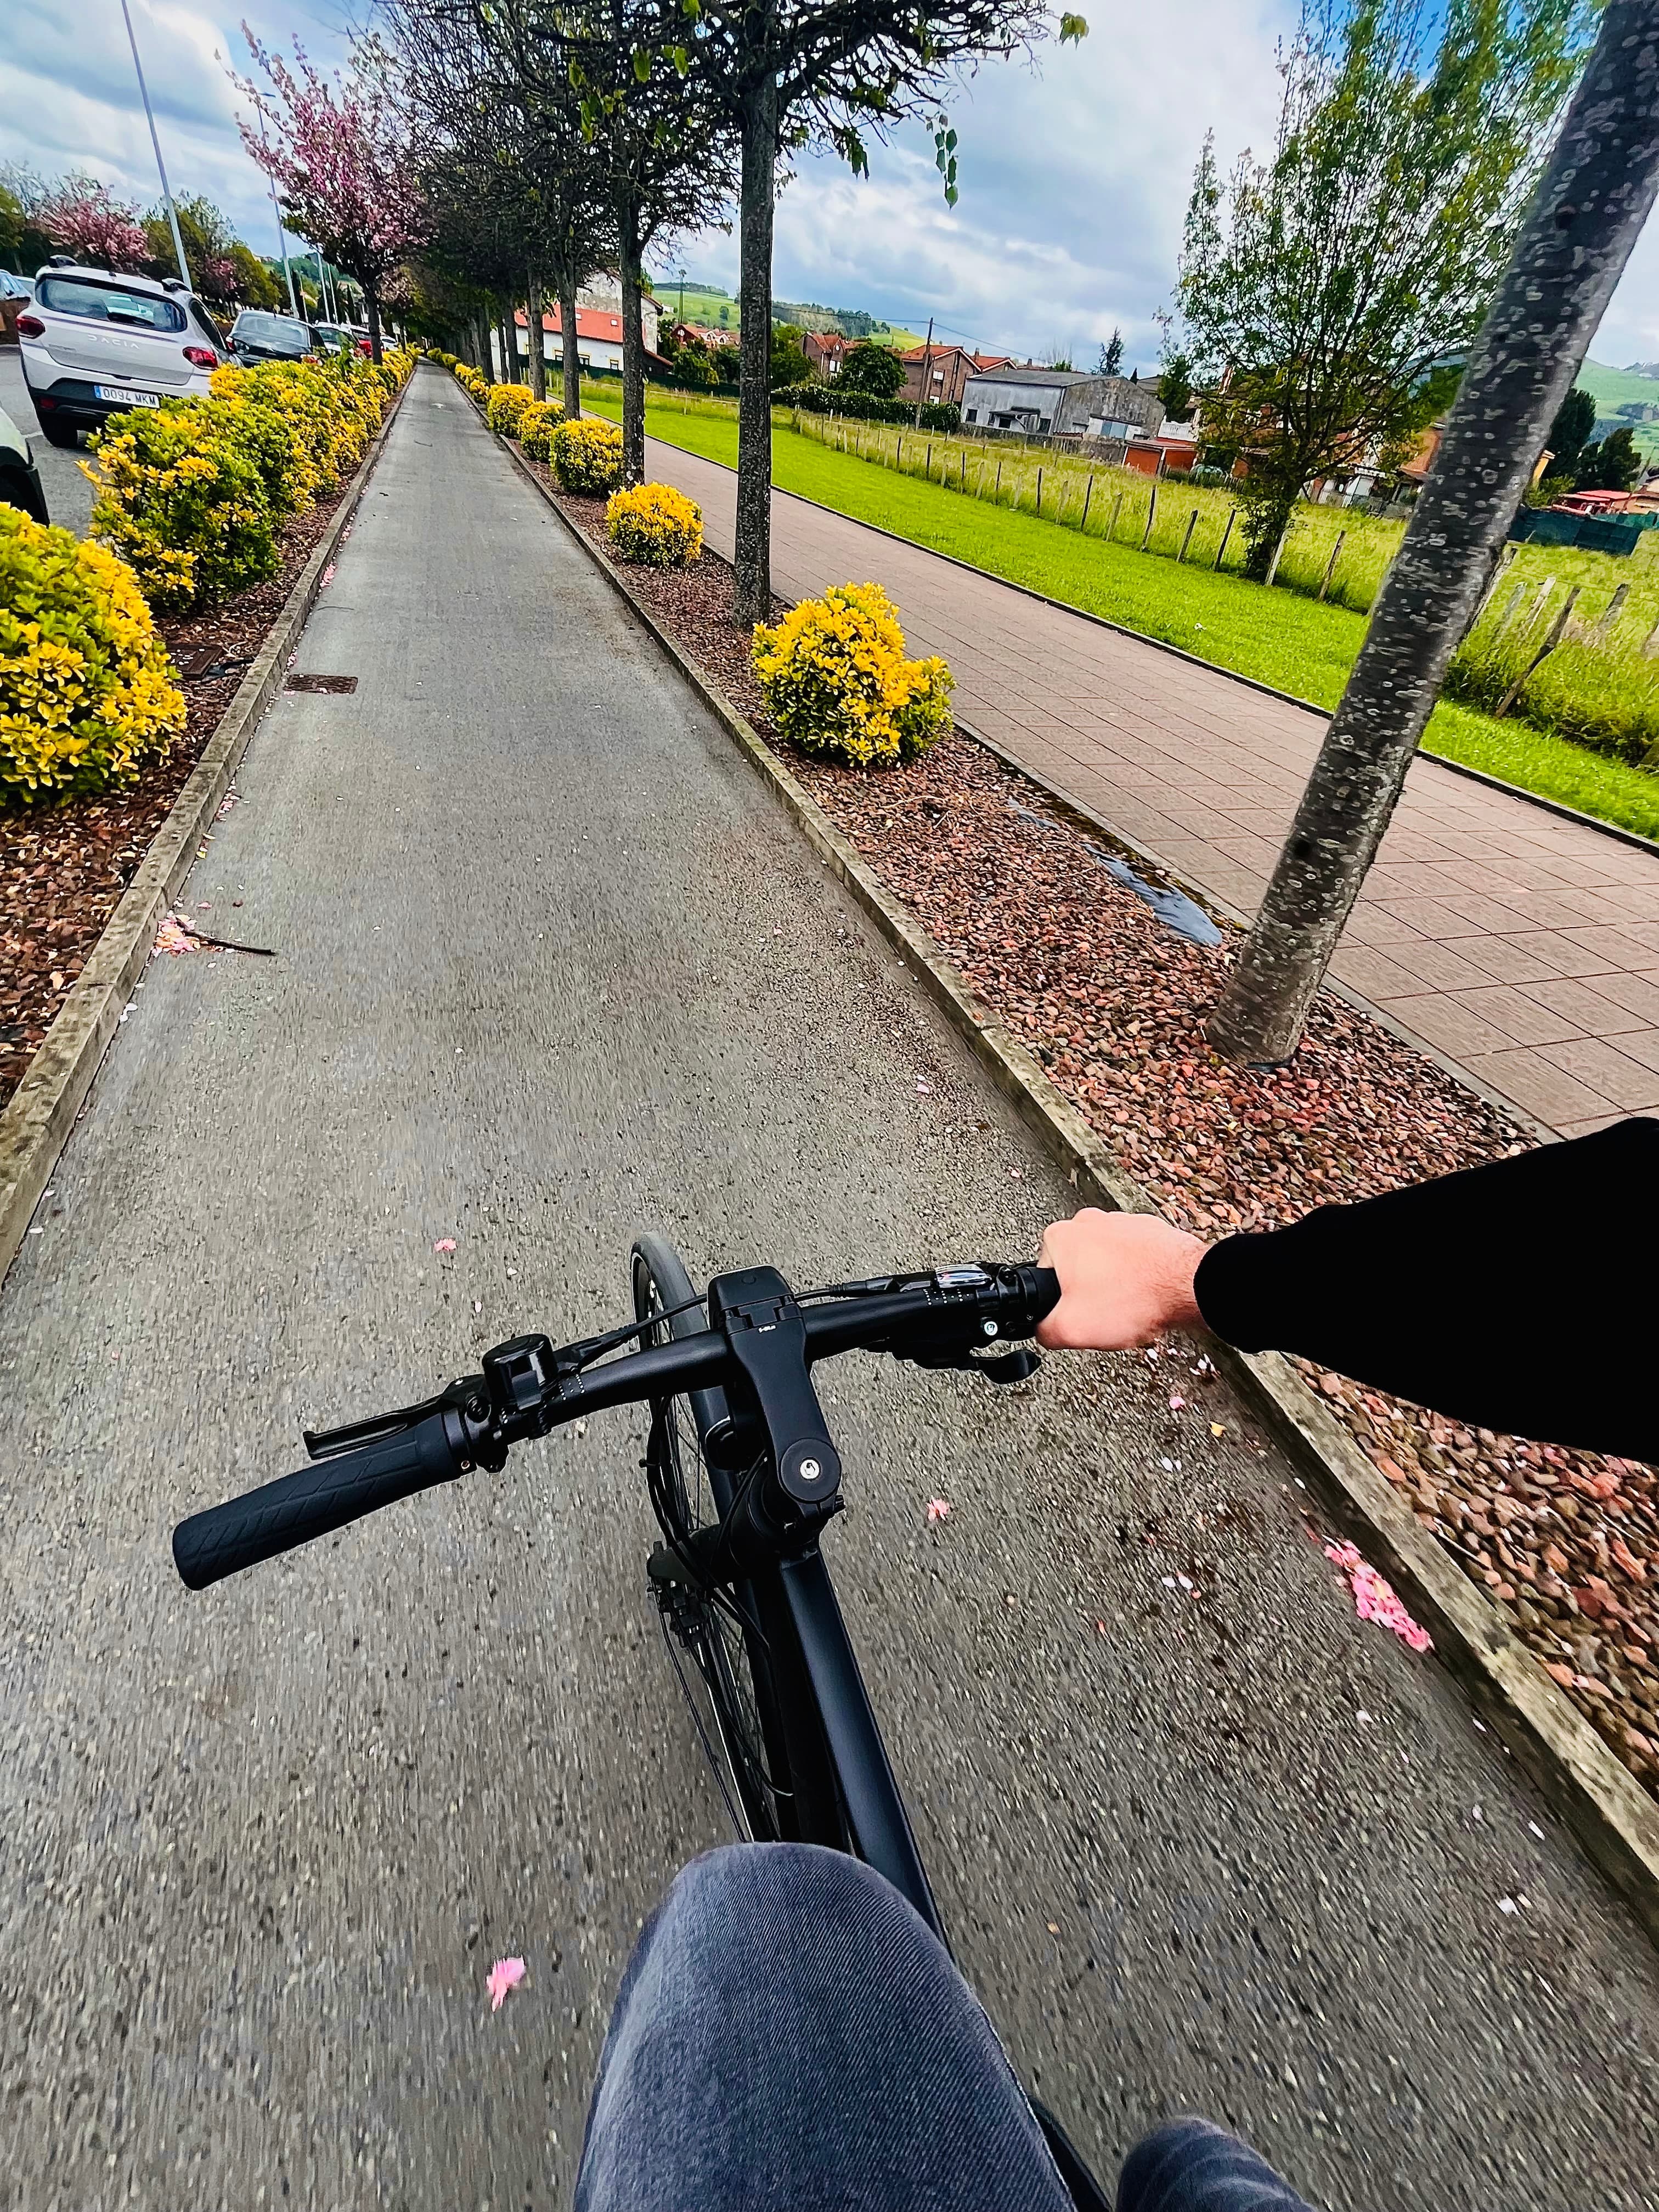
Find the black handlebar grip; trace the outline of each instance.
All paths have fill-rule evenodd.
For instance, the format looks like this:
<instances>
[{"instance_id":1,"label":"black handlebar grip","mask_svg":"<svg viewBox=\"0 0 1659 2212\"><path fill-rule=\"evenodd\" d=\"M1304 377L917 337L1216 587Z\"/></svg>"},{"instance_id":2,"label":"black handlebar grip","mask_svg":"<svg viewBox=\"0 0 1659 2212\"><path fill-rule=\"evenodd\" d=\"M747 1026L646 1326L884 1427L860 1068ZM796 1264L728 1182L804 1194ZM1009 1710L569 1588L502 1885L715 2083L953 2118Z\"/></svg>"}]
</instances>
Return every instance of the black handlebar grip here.
<instances>
[{"instance_id":1,"label":"black handlebar grip","mask_svg":"<svg viewBox=\"0 0 1659 2212\"><path fill-rule=\"evenodd\" d=\"M459 1475L460 1462L446 1433L445 1416L441 1411L386 1441L332 1457L185 1519L173 1532L173 1550L177 1570L187 1587L199 1591L219 1579L331 1532L383 1506Z\"/></svg>"},{"instance_id":2,"label":"black handlebar grip","mask_svg":"<svg viewBox=\"0 0 1659 2212\"><path fill-rule=\"evenodd\" d=\"M1058 1272L1049 1267L1034 1267L1030 1271L1035 1291L1030 1304L1030 1321L1033 1330L1054 1309L1061 1297Z\"/></svg>"}]
</instances>

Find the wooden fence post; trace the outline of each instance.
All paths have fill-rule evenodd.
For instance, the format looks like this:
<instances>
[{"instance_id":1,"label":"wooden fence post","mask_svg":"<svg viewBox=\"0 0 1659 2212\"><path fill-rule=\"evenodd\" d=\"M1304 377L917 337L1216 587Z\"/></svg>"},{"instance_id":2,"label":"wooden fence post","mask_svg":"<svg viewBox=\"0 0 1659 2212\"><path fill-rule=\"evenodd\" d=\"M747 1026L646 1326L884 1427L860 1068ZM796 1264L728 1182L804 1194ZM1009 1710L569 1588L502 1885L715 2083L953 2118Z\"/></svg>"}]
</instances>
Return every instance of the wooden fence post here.
<instances>
[{"instance_id":1,"label":"wooden fence post","mask_svg":"<svg viewBox=\"0 0 1659 2212\"><path fill-rule=\"evenodd\" d=\"M1513 683L1495 710L1495 719L1504 719L1532 675L1559 644L1580 590L1579 586L1574 586L1568 592L1552 623L1542 644L1519 677Z\"/></svg>"},{"instance_id":2,"label":"wooden fence post","mask_svg":"<svg viewBox=\"0 0 1659 2212\"><path fill-rule=\"evenodd\" d=\"M1630 588L1628 582L1622 582L1616 588L1593 634L1594 637L1599 641L1606 639L1629 595Z\"/></svg>"},{"instance_id":3,"label":"wooden fence post","mask_svg":"<svg viewBox=\"0 0 1659 2212\"><path fill-rule=\"evenodd\" d=\"M1155 479L1150 488L1148 511L1139 550L1144 552L1147 547L1156 513L1158 489L1158 485Z\"/></svg>"},{"instance_id":4,"label":"wooden fence post","mask_svg":"<svg viewBox=\"0 0 1659 2212\"><path fill-rule=\"evenodd\" d=\"M1043 469L1040 464L1036 474L1035 505L1035 513L1040 517L1041 508Z\"/></svg>"},{"instance_id":5,"label":"wooden fence post","mask_svg":"<svg viewBox=\"0 0 1659 2212\"><path fill-rule=\"evenodd\" d=\"M1195 507L1191 513L1176 558L1176 565L1180 565L1184 562L1199 515L1200 510Z\"/></svg>"},{"instance_id":6,"label":"wooden fence post","mask_svg":"<svg viewBox=\"0 0 1659 2212\"><path fill-rule=\"evenodd\" d=\"M994 492L994 502L1000 501L1000 476L1003 463L1000 453L997 459Z\"/></svg>"},{"instance_id":7,"label":"wooden fence post","mask_svg":"<svg viewBox=\"0 0 1659 2212\"><path fill-rule=\"evenodd\" d=\"M1500 615L1488 649L1494 650L1510 627L1527 596L1529 587L1523 579L1516 582Z\"/></svg>"},{"instance_id":8,"label":"wooden fence post","mask_svg":"<svg viewBox=\"0 0 1659 2212\"><path fill-rule=\"evenodd\" d=\"M1086 523L1094 481L1094 475L1091 471L1087 481L1082 511L1079 526L1080 532L1086 532Z\"/></svg>"},{"instance_id":9,"label":"wooden fence post","mask_svg":"<svg viewBox=\"0 0 1659 2212\"><path fill-rule=\"evenodd\" d=\"M931 483L931 460L932 445L930 441L927 443L926 450L924 471L925 478Z\"/></svg>"},{"instance_id":10,"label":"wooden fence post","mask_svg":"<svg viewBox=\"0 0 1659 2212\"><path fill-rule=\"evenodd\" d=\"M1339 532L1325 568L1317 596L1318 601L1322 603L1326 599L1336 562L1339 556L1346 538L1346 529Z\"/></svg>"},{"instance_id":11,"label":"wooden fence post","mask_svg":"<svg viewBox=\"0 0 1659 2212\"><path fill-rule=\"evenodd\" d=\"M1218 574L1237 510L1236 507L1230 508L1216 556L1212 563L1212 571Z\"/></svg>"},{"instance_id":12,"label":"wooden fence post","mask_svg":"<svg viewBox=\"0 0 1659 2212\"><path fill-rule=\"evenodd\" d=\"M1290 532L1291 525L1287 522L1276 545L1265 580L1266 586L1270 587L1273 585L1278 569Z\"/></svg>"},{"instance_id":13,"label":"wooden fence post","mask_svg":"<svg viewBox=\"0 0 1659 2212\"><path fill-rule=\"evenodd\" d=\"M1109 543L1113 542L1121 509L1123 502L1124 495L1121 490L1115 497L1106 537Z\"/></svg>"}]
</instances>

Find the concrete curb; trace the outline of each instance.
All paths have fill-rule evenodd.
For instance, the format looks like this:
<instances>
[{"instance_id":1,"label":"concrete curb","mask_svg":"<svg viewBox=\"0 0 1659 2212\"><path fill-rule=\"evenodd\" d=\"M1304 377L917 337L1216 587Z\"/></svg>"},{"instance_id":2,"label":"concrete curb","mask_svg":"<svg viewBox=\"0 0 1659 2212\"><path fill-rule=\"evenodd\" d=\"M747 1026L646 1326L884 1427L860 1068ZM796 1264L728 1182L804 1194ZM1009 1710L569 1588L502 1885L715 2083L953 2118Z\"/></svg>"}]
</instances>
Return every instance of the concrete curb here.
<instances>
[{"instance_id":1,"label":"concrete curb","mask_svg":"<svg viewBox=\"0 0 1659 2212\"><path fill-rule=\"evenodd\" d=\"M1217 1364L1319 1490L1339 1524L1390 1579L1433 1634L1439 1656L1633 1911L1650 1937L1659 1943L1659 1809L1614 1758L1489 1601L1424 1531L1286 1358L1277 1353L1246 1354L1216 1341ZM993 1076L1060 1161L1081 1198L1112 1210L1158 1211L1020 1042L988 1014L915 921L891 897L787 766L665 631L610 561L567 516L514 447L503 441L513 462L786 806L807 839L955 1025L975 1045Z\"/></svg>"},{"instance_id":2,"label":"concrete curb","mask_svg":"<svg viewBox=\"0 0 1659 2212\"><path fill-rule=\"evenodd\" d=\"M312 552L258 653L210 738L0 1118L0 1281L9 1268L149 953L157 926L176 895L262 714L281 684L287 660L321 588L321 579L355 514L403 399L397 395L325 533Z\"/></svg>"},{"instance_id":3,"label":"concrete curb","mask_svg":"<svg viewBox=\"0 0 1659 2212\"><path fill-rule=\"evenodd\" d=\"M1334 711L1238 672L1202 659L1167 641L1133 629L1020 583L798 493L774 486L774 496L791 499L944 562L976 577L1004 586L1056 611L1071 615L1328 722ZM1417 756L1476 782L1659 858L1659 842L1607 822L1419 745ZM678 447L694 459L736 474L731 465Z\"/></svg>"}]
</instances>

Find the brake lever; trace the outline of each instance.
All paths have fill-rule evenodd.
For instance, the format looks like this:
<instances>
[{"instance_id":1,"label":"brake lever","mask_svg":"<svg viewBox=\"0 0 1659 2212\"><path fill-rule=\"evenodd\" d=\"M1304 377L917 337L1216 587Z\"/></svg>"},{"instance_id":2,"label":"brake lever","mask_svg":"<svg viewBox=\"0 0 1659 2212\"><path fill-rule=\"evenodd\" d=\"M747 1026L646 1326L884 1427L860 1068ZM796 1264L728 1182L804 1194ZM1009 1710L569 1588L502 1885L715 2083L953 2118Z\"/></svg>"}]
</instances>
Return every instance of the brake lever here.
<instances>
[{"instance_id":1,"label":"brake lever","mask_svg":"<svg viewBox=\"0 0 1659 2212\"><path fill-rule=\"evenodd\" d=\"M485 1379L481 1374L459 1378L432 1398L398 1410L324 1431L302 1430L302 1440L308 1456L314 1461L325 1460L407 1431L435 1413L451 1407L464 1413L484 1402Z\"/></svg>"},{"instance_id":2,"label":"brake lever","mask_svg":"<svg viewBox=\"0 0 1659 2212\"><path fill-rule=\"evenodd\" d=\"M1042 1366L1041 1354L1027 1346L1013 1346L991 1358L979 1357L971 1347L942 1346L937 1348L905 1350L899 1356L924 1369L936 1371L951 1368L974 1374L994 1384L1006 1386L1026 1380Z\"/></svg>"}]
</instances>

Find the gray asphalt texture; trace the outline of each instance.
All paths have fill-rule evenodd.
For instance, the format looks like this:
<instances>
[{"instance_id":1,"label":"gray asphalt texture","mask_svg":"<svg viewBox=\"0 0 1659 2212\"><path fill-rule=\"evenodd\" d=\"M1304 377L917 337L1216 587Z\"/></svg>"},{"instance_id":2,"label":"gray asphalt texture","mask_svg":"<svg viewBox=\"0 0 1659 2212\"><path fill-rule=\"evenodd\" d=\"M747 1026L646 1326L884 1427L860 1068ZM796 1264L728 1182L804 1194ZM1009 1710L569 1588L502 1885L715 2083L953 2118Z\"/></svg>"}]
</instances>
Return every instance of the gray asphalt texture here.
<instances>
[{"instance_id":1,"label":"gray asphalt texture","mask_svg":"<svg viewBox=\"0 0 1659 2212\"><path fill-rule=\"evenodd\" d=\"M0 406L26 438L40 473L51 521L84 537L89 524L93 496L91 486L76 464L87 457L84 441L74 450L52 447L44 436L22 372L20 352L14 349L0 349Z\"/></svg>"},{"instance_id":2,"label":"gray asphalt texture","mask_svg":"<svg viewBox=\"0 0 1659 2212\"><path fill-rule=\"evenodd\" d=\"M0 1705L0 2203L10 2206L538 2208L567 2203L603 2023L635 1931L679 1863L725 1832L647 1600L641 1423L617 1413L199 1597L175 1583L167 1540L179 1515L299 1463L298 1429L422 1395L525 1327L567 1336L628 1316L628 1243L647 1224L678 1239L694 1273L767 1260L802 1285L894 1264L1029 1254L1068 1190L731 747L438 372L421 372L298 654L301 668L358 676L355 696L285 695L268 715L185 900L204 924L277 952L155 960L0 1299L3 1702ZM848 1465L848 1510L825 1547L960 1956L1023 2069L1107 2173L1141 2129L1194 2107L1237 2126L1317 2202L1389 2212L1650 2207L1659 2160L1659 1977L1652 1951L1436 1664L1363 1623L1306 1528L1307 1494L1194 1356L1058 1360L1012 1394L859 1358L819 1373ZM485 1972L518 1952L529 1978L492 2016Z\"/></svg>"}]
</instances>

